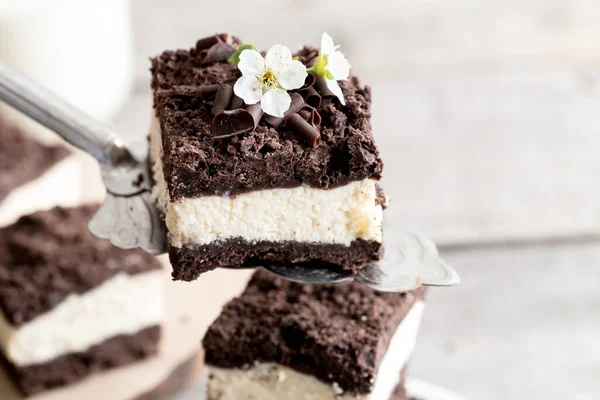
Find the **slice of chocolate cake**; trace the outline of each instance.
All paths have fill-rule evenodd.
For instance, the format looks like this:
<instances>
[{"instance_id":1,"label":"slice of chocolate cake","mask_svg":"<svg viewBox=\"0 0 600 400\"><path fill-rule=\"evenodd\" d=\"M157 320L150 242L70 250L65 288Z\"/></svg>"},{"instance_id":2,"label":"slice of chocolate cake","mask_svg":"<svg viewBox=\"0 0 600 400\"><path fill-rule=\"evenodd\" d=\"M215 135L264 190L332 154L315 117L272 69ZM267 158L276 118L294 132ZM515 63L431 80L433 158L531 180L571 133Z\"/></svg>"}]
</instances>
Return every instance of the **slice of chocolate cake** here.
<instances>
[{"instance_id":1,"label":"slice of chocolate cake","mask_svg":"<svg viewBox=\"0 0 600 400\"><path fill-rule=\"evenodd\" d=\"M125 364L145 358L157 352L163 315L162 302L163 271L155 258L142 251L126 251L111 246L109 242L95 238L88 231L87 224L97 207L92 205L69 209L58 208L22 217L13 225L0 229L0 348L5 366L20 390L27 395L74 382L93 372Z\"/></svg>"},{"instance_id":2,"label":"slice of chocolate cake","mask_svg":"<svg viewBox=\"0 0 600 400\"><path fill-rule=\"evenodd\" d=\"M330 399L393 400L405 398L403 383L406 366L414 347L424 306L424 287L409 293L380 293L356 284L322 285L303 285L282 280L259 269L241 296L231 301L209 329L203 340L206 362L209 368L208 400L279 400Z\"/></svg>"},{"instance_id":3,"label":"slice of chocolate cake","mask_svg":"<svg viewBox=\"0 0 600 400\"><path fill-rule=\"evenodd\" d=\"M241 74L239 67L227 59L234 53L239 42L222 34L201 40L190 50L167 51L152 60L152 87L154 91L154 109L150 132L151 157L155 180L155 196L164 213L169 235L169 253L176 280L194 280L202 273L220 266L254 266L269 263L328 265L337 268L354 269L378 259L382 240L382 208L377 199L377 183L381 176L383 165L371 131L370 116L371 91L354 77L340 83L344 104L323 86L323 78L307 75L305 87L289 91L289 109L280 117L269 115L261 109L261 104L247 104L232 93ZM316 63L318 51L306 46L295 54L306 67ZM263 78L268 83L278 77L267 69Z\"/></svg>"},{"instance_id":4,"label":"slice of chocolate cake","mask_svg":"<svg viewBox=\"0 0 600 400\"><path fill-rule=\"evenodd\" d=\"M44 146L28 135L24 131L5 121L0 118L0 226L5 226L15 221L19 216L58 205L74 205L80 197L80 172L75 164L75 160L63 146Z\"/></svg>"}]
</instances>

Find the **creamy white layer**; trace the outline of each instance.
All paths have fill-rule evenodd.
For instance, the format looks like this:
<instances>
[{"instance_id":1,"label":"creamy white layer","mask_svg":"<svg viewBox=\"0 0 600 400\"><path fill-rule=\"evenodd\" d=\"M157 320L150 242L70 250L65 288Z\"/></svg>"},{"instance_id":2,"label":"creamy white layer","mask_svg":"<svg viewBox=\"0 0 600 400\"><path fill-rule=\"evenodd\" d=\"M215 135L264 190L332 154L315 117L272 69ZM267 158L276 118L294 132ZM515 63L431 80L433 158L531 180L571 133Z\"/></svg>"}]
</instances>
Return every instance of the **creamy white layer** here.
<instances>
[{"instance_id":1,"label":"creamy white layer","mask_svg":"<svg viewBox=\"0 0 600 400\"><path fill-rule=\"evenodd\" d=\"M39 210L48 209L58 205L65 206L72 206L77 204L81 199L81 172L76 157L70 156L53 167L37 179L17 188L8 195L0 204L0 226L5 226L10 224L17 220L20 216L32 213Z\"/></svg>"},{"instance_id":2,"label":"creamy white layer","mask_svg":"<svg viewBox=\"0 0 600 400\"><path fill-rule=\"evenodd\" d=\"M170 201L162 168L162 147L160 127L155 116L150 128L151 150L155 182L154 195L166 216L166 224L169 231L171 246L178 247L194 244L199 245L240 237L250 242L265 241L291 241L348 245L356 239L382 242L382 207L376 204L376 180L367 179L329 190L317 189L306 186L294 188L260 190L234 196L207 196Z\"/></svg>"},{"instance_id":3,"label":"creamy white layer","mask_svg":"<svg viewBox=\"0 0 600 400\"><path fill-rule=\"evenodd\" d=\"M252 399L271 400L329 400L333 399L346 400L388 400L400 381L400 373L409 360L414 348L424 308L423 301L417 301L395 332L387 351L380 365L373 390L370 394L360 395L344 394L344 388L336 384L327 384L312 376L297 372L287 367L274 363L262 363L247 369L228 369L209 366L209 371L211 378L208 383L208 400L248 400Z\"/></svg>"},{"instance_id":4,"label":"creamy white layer","mask_svg":"<svg viewBox=\"0 0 600 400\"><path fill-rule=\"evenodd\" d=\"M92 346L115 336L123 334L132 334L148 327L161 324L163 320L163 288L164 280L163 271L159 270L132 275L121 273L93 289L80 295L76 294L70 295L55 308L18 327L9 323L0 312L0 347L8 359L17 366L24 366L48 361L65 354L85 351Z\"/></svg>"}]
</instances>

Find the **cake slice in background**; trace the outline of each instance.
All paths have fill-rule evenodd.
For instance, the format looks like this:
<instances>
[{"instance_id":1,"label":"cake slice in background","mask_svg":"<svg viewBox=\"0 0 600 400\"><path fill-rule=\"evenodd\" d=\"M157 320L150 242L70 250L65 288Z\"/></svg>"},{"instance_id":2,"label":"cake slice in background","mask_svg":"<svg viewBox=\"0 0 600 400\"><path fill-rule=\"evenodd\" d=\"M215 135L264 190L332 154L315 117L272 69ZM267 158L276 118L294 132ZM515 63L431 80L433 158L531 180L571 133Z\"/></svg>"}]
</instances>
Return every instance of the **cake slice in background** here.
<instances>
[{"instance_id":1,"label":"cake slice in background","mask_svg":"<svg viewBox=\"0 0 600 400\"><path fill-rule=\"evenodd\" d=\"M31 137L23 130L7 122L0 117L0 226L5 226L15 221L19 216L60 205L65 206L76 205L81 198L81 173L74 155L70 154L67 148L59 145L53 146L48 146L41 144Z\"/></svg>"},{"instance_id":2,"label":"cake slice in background","mask_svg":"<svg viewBox=\"0 0 600 400\"><path fill-rule=\"evenodd\" d=\"M319 125L320 143L310 142L281 118L274 118L253 107L254 125L250 129L231 133L231 118L238 114L249 115L242 100L231 95L231 89L241 75L237 66L227 60L235 51L238 41L224 34L200 40L191 50L167 51L152 60L152 86L154 94L154 107L150 133L150 142L157 200L164 213L169 235L169 253L175 280L194 280L202 273L220 266L257 266L265 262L310 265L329 265L336 268L355 269L379 259L382 239L382 208L377 199L377 183L381 176L383 165L371 131L370 116L371 91L353 77L341 83L345 106L332 94L304 99L300 92L292 92L291 116L313 116L312 126ZM307 67L313 64L318 53L315 49L305 47L296 54ZM215 101L218 92L232 98L223 103Z\"/></svg>"},{"instance_id":3,"label":"cake slice in background","mask_svg":"<svg viewBox=\"0 0 600 400\"><path fill-rule=\"evenodd\" d=\"M93 372L123 365L149 357L158 351L163 313L163 294L164 276L161 266L155 258L144 252L122 250L92 236L87 229L87 224L97 207L88 205L69 209L57 208L22 217L13 225L0 229L0 351L7 371L20 390L27 395L76 382Z\"/></svg>"},{"instance_id":4,"label":"cake slice in background","mask_svg":"<svg viewBox=\"0 0 600 400\"><path fill-rule=\"evenodd\" d=\"M302 285L282 280L260 269L254 275L244 292L225 306L221 314L209 329L203 340L206 361L209 371L207 400L306 400L354 399L367 400L398 400L406 398L403 384L408 362L414 348L423 311L425 288L406 293L380 293L356 284L320 285Z\"/></svg>"}]
</instances>

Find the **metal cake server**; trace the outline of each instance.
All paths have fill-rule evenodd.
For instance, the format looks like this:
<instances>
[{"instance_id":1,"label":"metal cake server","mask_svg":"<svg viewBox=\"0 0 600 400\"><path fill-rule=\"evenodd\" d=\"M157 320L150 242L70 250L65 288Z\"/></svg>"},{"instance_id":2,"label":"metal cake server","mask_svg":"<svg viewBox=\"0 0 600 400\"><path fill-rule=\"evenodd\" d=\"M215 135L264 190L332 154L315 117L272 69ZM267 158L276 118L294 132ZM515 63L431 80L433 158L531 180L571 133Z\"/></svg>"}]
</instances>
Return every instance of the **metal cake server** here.
<instances>
[{"instance_id":1,"label":"metal cake server","mask_svg":"<svg viewBox=\"0 0 600 400\"><path fill-rule=\"evenodd\" d=\"M440 257L436 246L430 239L419 233L399 231L389 228L385 233L384 258L378 262L367 266L355 272L339 270L306 268L302 266L284 265L265 265L263 268L277 275L296 282L320 284L327 283L339 283L349 281L354 281L382 292L403 292L413 290L423 285L430 286L452 286L460 283L460 278L457 272Z\"/></svg>"},{"instance_id":2,"label":"metal cake server","mask_svg":"<svg viewBox=\"0 0 600 400\"><path fill-rule=\"evenodd\" d=\"M90 231L99 238L108 239L115 246L126 249L140 248L152 254L160 254L167 251L167 233L163 222L151 196L152 182L150 169L146 159L137 160L123 140L113 128L92 118L27 78L12 70L0 61L0 99L60 135L64 140L90 154L99 162L106 191L106 199L89 224ZM383 260L368 266L354 274L350 271L333 271L328 268L318 269L295 266L276 265L264 266L268 270L286 279L304 283L333 283L354 280L377 290L394 292L411 290L421 285L449 286L459 283L458 274L439 257L435 245L423 236L417 234L386 231L386 252Z\"/></svg>"},{"instance_id":3,"label":"metal cake server","mask_svg":"<svg viewBox=\"0 0 600 400\"><path fill-rule=\"evenodd\" d=\"M153 201L151 197L151 176L147 160L136 160L122 139L113 128L92 118L49 91L8 67L0 61L0 99L60 135L64 140L90 154L99 162L104 183L106 187L106 196L103 204L89 223L89 228L92 233L100 238L107 239L115 246L126 249L141 248L152 254L160 254L166 251L166 230Z\"/></svg>"}]
</instances>

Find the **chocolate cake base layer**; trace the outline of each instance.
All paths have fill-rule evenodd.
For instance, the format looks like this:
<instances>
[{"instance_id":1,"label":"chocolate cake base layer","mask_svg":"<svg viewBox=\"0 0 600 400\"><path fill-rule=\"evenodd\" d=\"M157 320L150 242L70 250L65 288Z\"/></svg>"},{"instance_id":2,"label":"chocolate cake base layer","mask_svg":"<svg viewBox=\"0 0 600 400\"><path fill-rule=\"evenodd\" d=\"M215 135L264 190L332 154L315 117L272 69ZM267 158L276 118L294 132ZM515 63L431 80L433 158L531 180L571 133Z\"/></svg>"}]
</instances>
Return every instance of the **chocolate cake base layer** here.
<instances>
[{"instance_id":1,"label":"chocolate cake base layer","mask_svg":"<svg viewBox=\"0 0 600 400\"><path fill-rule=\"evenodd\" d=\"M329 265L335 269L349 269L356 270L369 263L380 259L381 243L359 239L354 241L350 245L291 242L277 242L263 241L252 243L240 238L236 238L212 244L178 248L174 247L169 247L169 256L173 269L172 275L174 280L194 281L201 274L219 267L255 267L262 266L266 262L278 264L302 264L309 268L318 266Z\"/></svg>"},{"instance_id":2,"label":"chocolate cake base layer","mask_svg":"<svg viewBox=\"0 0 600 400\"><path fill-rule=\"evenodd\" d=\"M13 381L22 393L28 396L50 389L71 384L84 378L92 373L131 363L148 357L157 353L161 334L160 326L153 326L144 329L132 335L119 335L92 347L84 353L71 353L44 363L20 367L13 364L2 355L2 362Z\"/></svg>"}]
</instances>

